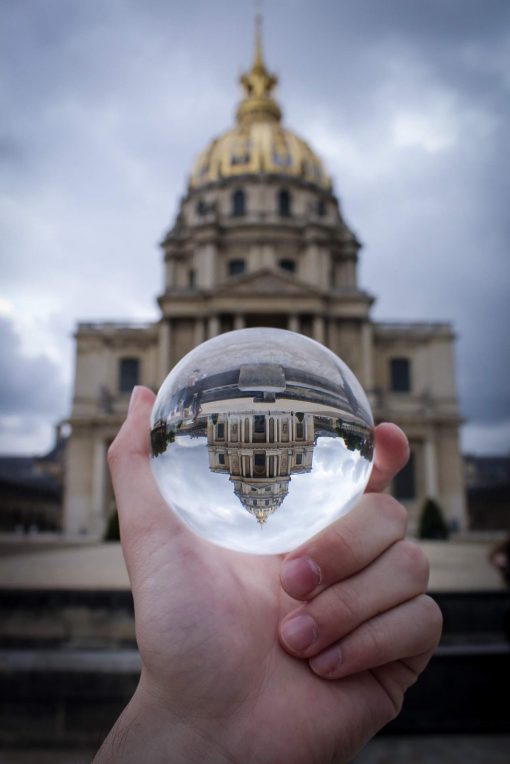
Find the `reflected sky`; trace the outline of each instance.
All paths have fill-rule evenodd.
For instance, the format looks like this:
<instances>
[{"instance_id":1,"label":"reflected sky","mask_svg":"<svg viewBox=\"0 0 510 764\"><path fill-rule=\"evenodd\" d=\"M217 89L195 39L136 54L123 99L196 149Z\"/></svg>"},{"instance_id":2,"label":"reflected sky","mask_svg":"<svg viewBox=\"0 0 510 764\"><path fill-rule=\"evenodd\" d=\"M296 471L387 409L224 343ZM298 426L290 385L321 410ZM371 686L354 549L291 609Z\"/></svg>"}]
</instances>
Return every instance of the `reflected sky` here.
<instances>
[{"instance_id":1,"label":"reflected sky","mask_svg":"<svg viewBox=\"0 0 510 764\"><path fill-rule=\"evenodd\" d=\"M266 554L285 552L295 547L350 510L364 490L371 471L371 463L356 451L348 450L341 438L319 437L314 449L311 473L292 475L289 485L289 492L280 507L261 525L242 505L234 493L234 486L228 475L209 470L207 439L182 436L161 455L151 460L152 468L162 495L194 532L210 541L239 551Z\"/></svg>"}]
</instances>

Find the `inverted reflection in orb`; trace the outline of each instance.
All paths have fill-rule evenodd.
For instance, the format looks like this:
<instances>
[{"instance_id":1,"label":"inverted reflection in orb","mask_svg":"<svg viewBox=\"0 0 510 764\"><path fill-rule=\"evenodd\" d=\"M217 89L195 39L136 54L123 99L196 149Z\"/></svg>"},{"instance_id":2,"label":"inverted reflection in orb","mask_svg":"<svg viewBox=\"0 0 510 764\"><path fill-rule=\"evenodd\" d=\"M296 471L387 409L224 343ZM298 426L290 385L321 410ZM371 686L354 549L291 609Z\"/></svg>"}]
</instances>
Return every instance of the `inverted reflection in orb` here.
<instances>
[{"instance_id":1,"label":"inverted reflection in orb","mask_svg":"<svg viewBox=\"0 0 510 764\"><path fill-rule=\"evenodd\" d=\"M366 486L373 461L373 424L369 406L361 387L348 367L329 350L301 335L274 329L248 329L221 335L196 348L176 366L162 386L153 409L151 429L152 468L162 494L173 510L198 534L222 546L246 552L267 554L289 551L350 509Z\"/></svg>"}]
</instances>

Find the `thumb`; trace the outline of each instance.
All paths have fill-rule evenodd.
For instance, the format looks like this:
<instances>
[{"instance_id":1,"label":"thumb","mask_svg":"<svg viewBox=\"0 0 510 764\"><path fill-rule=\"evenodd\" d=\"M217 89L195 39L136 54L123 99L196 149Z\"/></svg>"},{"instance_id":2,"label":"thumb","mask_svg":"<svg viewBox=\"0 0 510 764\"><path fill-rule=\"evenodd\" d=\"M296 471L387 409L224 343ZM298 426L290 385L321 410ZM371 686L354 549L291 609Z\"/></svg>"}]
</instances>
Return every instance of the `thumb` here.
<instances>
[{"instance_id":1,"label":"thumb","mask_svg":"<svg viewBox=\"0 0 510 764\"><path fill-rule=\"evenodd\" d=\"M150 415L155 398L154 394L150 389L137 385L132 392L127 418L109 449L108 460L118 511L122 545L130 577L133 572L131 568L141 556L146 556L185 528L161 497L150 468L149 449Z\"/></svg>"}]
</instances>

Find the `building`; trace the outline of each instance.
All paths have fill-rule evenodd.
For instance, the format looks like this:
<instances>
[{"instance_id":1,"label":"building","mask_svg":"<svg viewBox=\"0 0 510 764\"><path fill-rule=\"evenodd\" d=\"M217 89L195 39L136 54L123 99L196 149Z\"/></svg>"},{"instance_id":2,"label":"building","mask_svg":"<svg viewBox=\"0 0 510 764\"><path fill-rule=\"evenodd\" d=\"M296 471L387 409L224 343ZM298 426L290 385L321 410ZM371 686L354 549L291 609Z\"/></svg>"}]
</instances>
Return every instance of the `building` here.
<instances>
[{"instance_id":1,"label":"building","mask_svg":"<svg viewBox=\"0 0 510 764\"><path fill-rule=\"evenodd\" d=\"M467 508L470 529L474 531L503 531L510 532L510 456L488 456L466 455L464 460L467 495Z\"/></svg>"},{"instance_id":2,"label":"building","mask_svg":"<svg viewBox=\"0 0 510 764\"><path fill-rule=\"evenodd\" d=\"M15 534L19 535L38 532L56 532L62 530L62 492L66 439L63 426L57 425L55 445L48 453L42 456L0 456L0 533Z\"/></svg>"},{"instance_id":3,"label":"building","mask_svg":"<svg viewBox=\"0 0 510 764\"><path fill-rule=\"evenodd\" d=\"M376 421L395 421L406 431L412 446L412 460L395 482L394 492L410 509L412 530L425 497L437 498L453 528L465 527L465 504L458 434L460 422L454 373L452 328L446 323L379 323L370 318L374 297L359 287L357 276L358 253L361 245L345 221L331 181L318 155L302 139L282 124L282 113L273 93L277 80L265 67L258 27L252 68L240 79L245 94L237 109L235 125L210 143L196 160L174 224L164 238L165 284L158 301L162 316L157 323L143 325L103 323L80 324L76 333L76 373L66 477L65 524L68 533L100 537L113 502L104 456L125 415L130 391L137 382L157 389L172 366L199 342L223 332L244 327L265 326L284 328L310 336L332 348L351 367L370 397Z\"/></svg>"}]
</instances>

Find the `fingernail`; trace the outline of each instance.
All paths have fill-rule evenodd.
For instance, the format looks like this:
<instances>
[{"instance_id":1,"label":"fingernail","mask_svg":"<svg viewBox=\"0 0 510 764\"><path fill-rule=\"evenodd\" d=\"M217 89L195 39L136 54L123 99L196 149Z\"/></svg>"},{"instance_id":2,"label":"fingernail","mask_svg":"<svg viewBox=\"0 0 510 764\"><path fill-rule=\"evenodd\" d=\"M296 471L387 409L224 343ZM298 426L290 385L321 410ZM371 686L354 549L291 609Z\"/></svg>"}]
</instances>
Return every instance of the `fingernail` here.
<instances>
[{"instance_id":1,"label":"fingernail","mask_svg":"<svg viewBox=\"0 0 510 764\"><path fill-rule=\"evenodd\" d=\"M282 585L286 592L292 596L297 598L302 597L312 592L319 584L321 580L321 570L315 561L307 557L301 557L283 562L281 572L281 579Z\"/></svg>"},{"instance_id":2,"label":"fingernail","mask_svg":"<svg viewBox=\"0 0 510 764\"><path fill-rule=\"evenodd\" d=\"M294 617L283 623L281 630L281 636L286 645L292 650L298 652L304 651L314 643L318 636L318 630L315 622L310 616L302 614Z\"/></svg>"},{"instance_id":3,"label":"fingernail","mask_svg":"<svg viewBox=\"0 0 510 764\"><path fill-rule=\"evenodd\" d=\"M130 414L135 405L140 393L141 387L141 386L136 385L138 386L134 386L132 390L128 407L128 414Z\"/></svg>"},{"instance_id":4,"label":"fingernail","mask_svg":"<svg viewBox=\"0 0 510 764\"><path fill-rule=\"evenodd\" d=\"M338 645L334 645L310 660L310 666L314 672L322 676L326 676L336 671L341 662L342 658L340 647Z\"/></svg>"}]
</instances>

